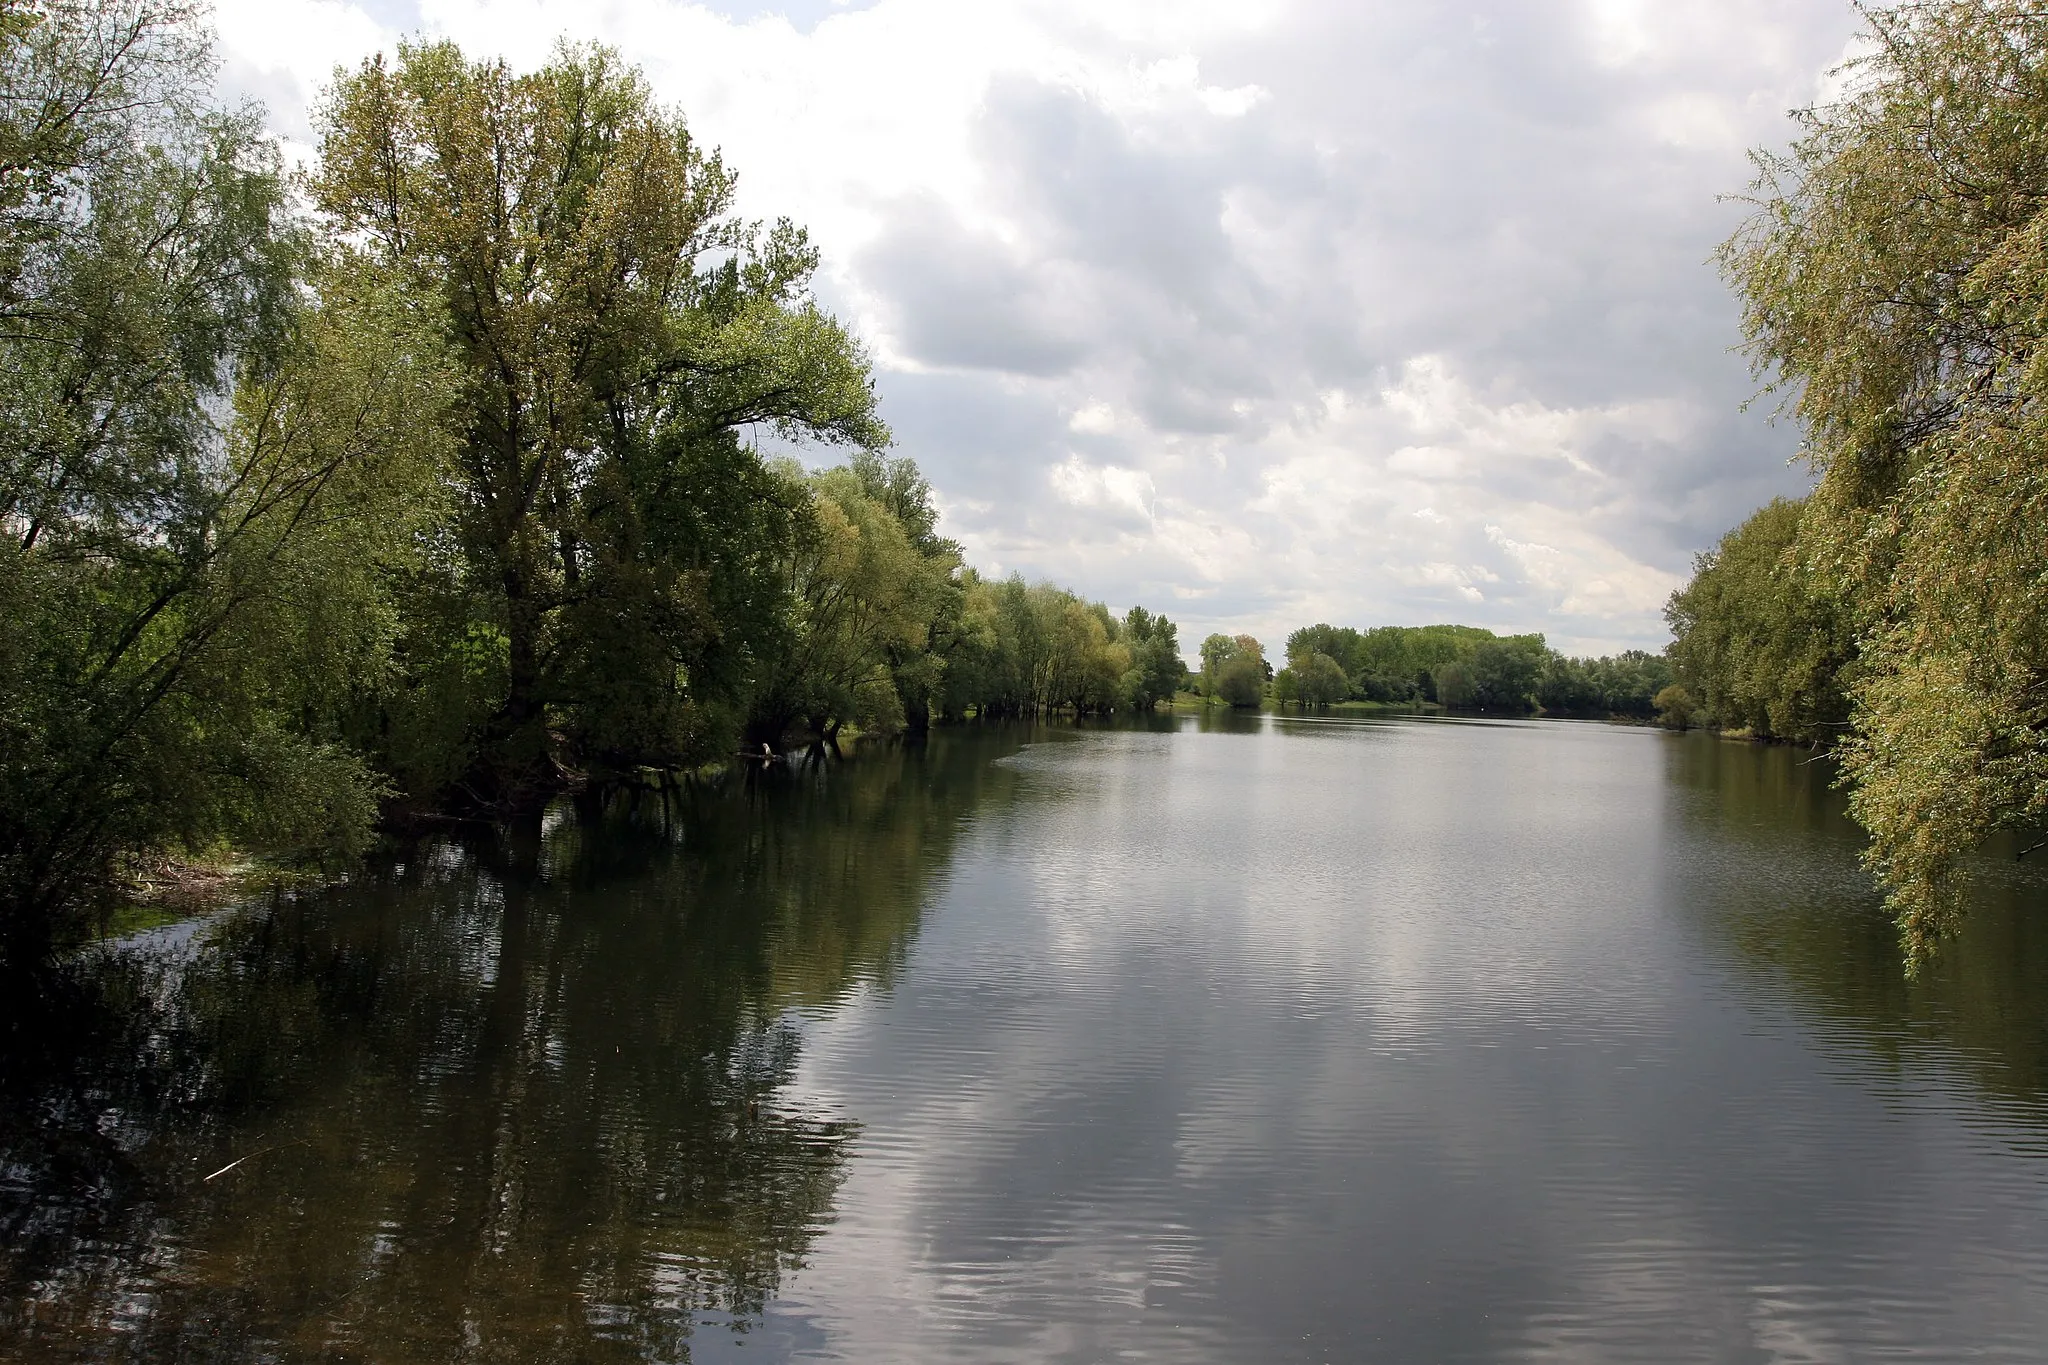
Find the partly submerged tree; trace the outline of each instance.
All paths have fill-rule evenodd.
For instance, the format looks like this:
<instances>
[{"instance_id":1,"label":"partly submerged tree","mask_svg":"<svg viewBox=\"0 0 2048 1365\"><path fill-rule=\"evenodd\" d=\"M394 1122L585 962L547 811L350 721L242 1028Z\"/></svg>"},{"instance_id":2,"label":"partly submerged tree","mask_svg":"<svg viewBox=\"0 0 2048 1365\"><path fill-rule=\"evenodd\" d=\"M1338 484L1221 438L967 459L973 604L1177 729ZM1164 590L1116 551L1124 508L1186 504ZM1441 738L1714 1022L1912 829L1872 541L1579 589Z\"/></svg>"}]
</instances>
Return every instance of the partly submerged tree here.
<instances>
[{"instance_id":1,"label":"partly submerged tree","mask_svg":"<svg viewBox=\"0 0 2048 1365\"><path fill-rule=\"evenodd\" d=\"M378 783L359 756L335 742L334 722L355 688L375 685L391 630L384 572L408 555L419 515L430 507L445 374L405 300L347 272L309 271L309 236L292 215L278 161L253 112L211 108L207 40L185 6L134 4L7 6L0 42L0 573L0 961L28 967L64 942L141 864L170 853L205 852L221 841L282 852L353 851L368 838Z\"/></svg>"},{"instance_id":2,"label":"partly submerged tree","mask_svg":"<svg viewBox=\"0 0 2048 1365\"><path fill-rule=\"evenodd\" d=\"M1294 676L1296 696L1304 706L1322 707L1344 700L1349 695L1350 685L1342 666L1327 654L1313 651L1296 661L1290 661L1289 670Z\"/></svg>"},{"instance_id":3,"label":"partly submerged tree","mask_svg":"<svg viewBox=\"0 0 2048 1365\"><path fill-rule=\"evenodd\" d=\"M2048 821L2048 461L2048 97L2048 10L2017 0L1915 0L1862 10L1874 44L1850 69L1842 98L1800 114L1800 136L1785 156L1760 156L1755 213L1723 249L1757 365L1789 390L1819 479L1801 534L1805 557L1850 604L1862 643L1853 732L1844 749L1854 815L1872 834L1868 860L1885 882L1908 949L1919 956L1953 925L1965 899L1960 856L2000 829L2030 835Z\"/></svg>"},{"instance_id":4,"label":"partly submerged tree","mask_svg":"<svg viewBox=\"0 0 2048 1365\"><path fill-rule=\"evenodd\" d=\"M1131 653L1134 672L1126 681L1127 702L1134 708L1149 709L1173 696L1187 671L1181 656L1176 625L1164 615L1150 612L1141 606L1133 606L1122 620L1120 634Z\"/></svg>"},{"instance_id":5,"label":"partly submerged tree","mask_svg":"<svg viewBox=\"0 0 2048 1365\"><path fill-rule=\"evenodd\" d=\"M869 729L896 729L905 718L897 680L927 651L930 623L952 586L953 557L922 554L893 507L874 497L856 470L842 467L806 477L791 461L778 470L805 508L787 554L786 569L791 618L777 648L762 649L748 737L755 742L779 743L794 722L803 721L815 737L830 742L848 721Z\"/></svg>"},{"instance_id":6,"label":"partly submerged tree","mask_svg":"<svg viewBox=\"0 0 2048 1365\"><path fill-rule=\"evenodd\" d=\"M959 621L964 600L957 572L961 568L960 545L937 532L938 514L927 479L908 456L886 457L875 450L857 451L848 466L865 496L887 510L895 519L919 560L924 589L919 596L922 629L917 642L895 642L888 647L888 666L907 730L920 734L929 728L931 709L940 692L946 644Z\"/></svg>"},{"instance_id":7,"label":"partly submerged tree","mask_svg":"<svg viewBox=\"0 0 2048 1365\"><path fill-rule=\"evenodd\" d=\"M783 502L741 433L761 425L785 437L874 448L885 443L865 359L852 337L811 302L805 289L818 259L801 232L784 223L764 233L730 216L734 177L650 93L642 76L607 49L562 47L544 68L523 76L496 62L474 62L447 42L400 46L395 62L375 57L339 79L320 110L321 158L311 186L335 230L380 269L435 305L463 380L456 407L459 575L465 606L449 624L457 641L484 637L503 657L470 788L487 801L525 800L552 785L551 725L580 718L616 763L634 761L632 735L646 731L645 758L674 762L737 720L752 669L747 642L776 630L778 565L798 508ZM593 714L608 700L636 720L624 726ZM616 682L616 695L592 696L593 679Z\"/></svg>"}]
</instances>

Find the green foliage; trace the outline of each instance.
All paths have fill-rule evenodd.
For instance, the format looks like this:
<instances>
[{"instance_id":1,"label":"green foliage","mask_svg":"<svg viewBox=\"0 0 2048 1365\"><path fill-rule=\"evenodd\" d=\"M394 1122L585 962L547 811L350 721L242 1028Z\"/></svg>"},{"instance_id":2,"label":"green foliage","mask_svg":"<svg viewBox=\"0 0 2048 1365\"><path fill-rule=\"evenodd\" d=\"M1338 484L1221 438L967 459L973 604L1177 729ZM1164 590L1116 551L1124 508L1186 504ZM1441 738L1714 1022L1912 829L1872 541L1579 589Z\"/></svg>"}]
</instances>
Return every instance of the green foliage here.
<instances>
[{"instance_id":1,"label":"green foliage","mask_svg":"<svg viewBox=\"0 0 2048 1365\"><path fill-rule=\"evenodd\" d=\"M1617 655L1598 658L1569 658L1552 652L1546 660L1537 689L1536 699L1546 714L1649 718L1657 712L1656 696L1671 683L1673 672L1668 658L1631 649Z\"/></svg>"},{"instance_id":2,"label":"green foliage","mask_svg":"<svg viewBox=\"0 0 2048 1365\"><path fill-rule=\"evenodd\" d=\"M1172 697L1181 684L1187 670L1180 653L1176 625L1162 614L1152 614L1141 606L1133 606L1125 616L1120 634L1122 640L1131 652L1135 675L1127 678L1125 688L1127 702L1135 709L1149 709Z\"/></svg>"},{"instance_id":3,"label":"green foliage","mask_svg":"<svg viewBox=\"0 0 2048 1365\"><path fill-rule=\"evenodd\" d=\"M1520 713L1533 709L1537 687L1550 654L1541 635L1524 635L1484 641L1475 646L1468 658L1471 698L1467 704L1480 709Z\"/></svg>"},{"instance_id":4,"label":"green foliage","mask_svg":"<svg viewBox=\"0 0 2048 1365\"><path fill-rule=\"evenodd\" d=\"M1337 663L1349 680L1367 669L1365 638L1356 629L1317 624L1298 629L1289 635L1285 643L1285 654L1291 668L1298 667L1297 661L1319 654Z\"/></svg>"},{"instance_id":5,"label":"green foliage","mask_svg":"<svg viewBox=\"0 0 2048 1365\"><path fill-rule=\"evenodd\" d=\"M1700 708L1699 704L1688 689L1681 684L1674 683L1664 687L1655 694L1653 701L1656 718L1665 728L1683 730L1695 725Z\"/></svg>"},{"instance_id":6,"label":"green foliage","mask_svg":"<svg viewBox=\"0 0 2048 1365\"><path fill-rule=\"evenodd\" d=\"M776 744L798 719L806 721L812 732L828 740L848 721L867 729L895 729L902 721L902 702L896 682L911 658L925 656L930 624L949 591L957 560L949 549L929 557L920 553L893 507L869 494L870 483L845 466L806 477L792 462L777 470L804 511L784 568L792 612L789 628L776 637L779 648L762 649L754 696L749 739Z\"/></svg>"},{"instance_id":7,"label":"green foliage","mask_svg":"<svg viewBox=\"0 0 2048 1365\"><path fill-rule=\"evenodd\" d=\"M958 626L942 644L943 681L938 702L945 715L1018 716L1069 709L1077 715L1148 710L1174 693L1184 672L1174 622L1137 606L1119 620L1104 607L1047 584L1027 585L1019 577L993 583L966 569L960 579L962 598Z\"/></svg>"},{"instance_id":8,"label":"green foliage","mask_svg":"<svg viewBox=\"0 0 2048 1365\"><path fill-rule=\"evenodd\" d=\"M340 742L341 714L359 691L379 685L394 628L387 582L412 554L412 533L435 507L436 417L450 393L434 350L401 344L411 311L378 282L310 266L308 233L293 219L277 161L254 116L206 107L206 42L181 6L47 6L0 39L0 158L9 161L0 231L0 528L0 962L30 966L77 935L140 863L225 842L281 854L348 856L364 845L379 783L359 754Z\"/></svg>"},{"instance_id":9,"label":"green foliage","mask_svg":"<svg viewBox=\"0 0 2048 1365\"><path fill-rule=\"evenodd\" d=\"M607 49L562 47L543 69L523 76L437 43L401 46L393 64L376 57L338 79L321 109L321 161L311 187L335 234L434 307L463 378L457 405L455 552L435 590L441 634L421 642L423 692L452 645L479 619L505 636L503 686L476 740L468 790L490 800L520 800L556 781L551 736L560 727L577 755L615 766L701 757L725 736L748 701L753 642L777 635L797 562L840 565L846 507L829 500L810 506L741 444L741 430L759 424L784 437L873 448L884 443L865 358L852 338L806 297L817 253L788 223L765 232L731 218L732 175L651 97L643 78ZM801 702L839 708L870 683L840 657ZM837 626L798 622L799 652L821 650Z\"/></svg>"},{"instance_id":10,"label":"green foliage","mask_svg":"<svg viewBox=\"0 0 2048 1365\"><path fill-rule=\"evenodd\" d=\"M886 650L892 685L909 729L921 733L927 729L943 673L943 648L958 622L964 600L956 571L960 566L959 544L936 533L938 514L928 482L909 457L886 458L870 449L857 452L848 466L865 496L894 516L921 562L925 581L919 604L924 638L917 644L891 643Z\"/></svg>"},{"instance_id":11,"label":"green foliage","mask_svg":"<svg viewBox=\"0 0 2048 1365\"><path fill-rule=\"evenodd\" d=\"M1561 714L1649 714L1651 695L1668 680L1668 672L1648 655L1633 651L1613 659L1569 660L1548 649L1541 634L1500 637L1483 628L1447 625L1420 627L1380 627L1363 631L1320 624L1296 630L1287 638L1292 686L1306 704L1320 705L1350 697L1382 703L1433 701L1450 708L1521 713L1540 706Z\"/></svg>"},{"instance_id":12,"label":"green foliage","mask_svg":"<svg viewBox=\"0 0 2048 1365\"><path fill-rule=\"evenodd\" d=\"M1290 670L1296 678L1296 692L1302 705L1321 707L1346 699L1350 692L1350 682L1341 666L1327 654L1311 652L1297 664L1290 665Z\"/></svg>"},{"instance_id":13,"label":"green foliage","mask_svg":"<svg viewBox=\"0 0 2048 1365\"><path fill-rule=\"evenodd\" d=\"M2048 14L2008 0L1920 0L1864 14L1877 39L1838 103L1802 113L1799 139L1785 157L1760 157L1755 214L1724 248L1723 263L1742 300L1751 351L1759 367L1791 391L1819 480L1799 534L1801 556L1845 605L1863 647L1850 692L1855 727L1843 750L1854 815L1871 833L1870 864L1886 882L1906 945L1918 957L1951 928L1964 900L1959 856L2001 829L2029 836L2048 816L2048 557L2038 532L2048 514L2048 473L2039 456L2048 432L2048 230L2039 188L2048 181Z\"/></svg>"},{"instance_id":14,"label":"green foliage","mask_svg":"<svg viewBox=\"0 0 2048 1365\"><path fill-rule=\"evenodd\" d=\"M1677 673L1712 724L1765 736L1812 742L1832 741L1847 721L1849 706L1844 689L1845 671L1856 653L1848 614L1801 558L1800 535L1806 504L1777 498L1723 538L1716 550L1699 558L1692 581L1671 598L1666 614L1675 638L1668 651Z\"/></svg>"},{"instance_id":15,"label":"green foliage","mask_svg":"<svg viewBox=\"0 0 2048 1365\"><path fill-rule=\"evenodd\" d=\"M1216 673L1215 693L1231 706L1238 708L1250 708L1259 706L1263 700L1266 678L1262 659L1248 652L1241 651L1231 656Z\"/></svg>"},{"instance_id":16,"label":"green foliage","mask_svg":"<svg viewBox=\"0 0 2048 1365\"><path fill-rule=\"evenodd\" d=\"M1513 710L1527 710L1547 655L1541 636L1500 637L1482 628L1448 625L1420 627L1380 627L1362 631L1319 624L1297 630L1288 637L1287 652L1291 662L1321 654L1339 666L1349 682L1346 696L1378 702L1442 701L1440 676L1446 668L1452 669L1451 705ZM1482 665L1474 663L1481 648L1492 646ZM1528 659L1536 660L1536 673L1529 672Z\"/></svg>"},{"instance_id":17,"label":"green foliage","mask_svg":"<svg viewBox=\"0 0 2048 1365\"><path fill-rule=\"evenodd\" d=\"M1453 660L1439 665L1432 678L1436 700L1447 709L1463 709L1475 705L1476 690L1470 665L1462 660Z\"/></svg>"},{"instance_id":18,"label":"green foliage","mask_svg":"<svg viewBox=\"0 0 2048 1365\"><path fill-rule=\"evenodd\" d=\"M1205 639L1201 648L1201 690L1204 695L1222 697L1233 706L1256 706L1263 697L1264 684L1273 675L1260 642L1250 635L1212 634ZM1224 679L1227 672L1238 678L1231 691L1224 691ZM1252 695L1249 680L1256 677L1259 695ZM1240 663L1244 666L1233 671L1232 666Z\"/></svg>"},{"instance_id":19,"label":"green foliage","mask_svg":"<svg viewBox=\"0 0 2048 1365\"><path fill-rule=\"evenodd\" d=\"M1216 680L1222 668L1235 653L1237 647L1233 637L1219 633L1212 633L1204 639L1199 651L1202 689L1205 695L1214 695Z\"/></svg>"}]
</instances>

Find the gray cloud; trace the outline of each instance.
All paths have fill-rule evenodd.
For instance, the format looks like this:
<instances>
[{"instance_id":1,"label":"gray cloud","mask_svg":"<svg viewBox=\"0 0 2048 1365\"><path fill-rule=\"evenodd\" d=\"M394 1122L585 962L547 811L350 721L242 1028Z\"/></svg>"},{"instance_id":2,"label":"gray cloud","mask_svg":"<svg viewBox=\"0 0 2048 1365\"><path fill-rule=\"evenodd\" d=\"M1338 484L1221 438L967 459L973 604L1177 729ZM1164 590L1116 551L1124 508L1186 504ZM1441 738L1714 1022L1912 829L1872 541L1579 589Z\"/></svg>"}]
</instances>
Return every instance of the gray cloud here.
<instances>
[{"instance_id":1,"label":"gray cloud","mask_svg":"<svg viewBox=\"0 0 2048 1365\"><path fill-rule=\"evenodd\" d=\"M908 448L955 497L955 526L1011 566L1125 598L1143 587L1205 591L1189 614L1282 629L1312 604L1359 623L1457 615L1594 643L1656 643L1662 591L1653 574L1596 610L1568 610L1573 576L1598 572L1579 550L1557 546L1560 578L1532 577L1501 517L1542 506L1643 568L1669 576L1764 497L1803 487L1789 432L1738 411L1755 386L1738 355L1734 308L1709 257L1738 218L1746 146L1782 137L1784 108L1809 98L1853 29L1853 16L1836 5L1643 9L1644 32L1606 34L1555 5L1425 7L1385 4L1299 8L1255 38L1196 52L1202 87L1263 92L1244 114L1220 118L1191 93L1134 113L1064 81L1013 76L989 90L971 140L988 188L976 207L1002 222L1004 243L916 202L902 204L851 272L918 364L945 374L883 389ZM1402 562L1425 552L1360 507L1349 520L1350 590L1314 592L1293 563L1303 531L1284 511L1252 508L1275 470L1279 438L1334 389L1368 405L1423 356L1494 414L1617 413L1563 438L1570 461L1463 447L1430 479L1441 560ZM1056 472L1073 458L1148 474L1163 501L1248 533L1252 552L1204 584L1199 559L1175 556L1075 500ZM1374 434L1325 432L1330 455L1352 470L1356 500L1415 432L1384 424ZM1121 417L1097 434L1069 431L1059 419L1097 405Z\"/></svg>"},{"instance_id":2,"label":"gray cloud","mask_svg":"<svg viewBox=\"0 0 2048 1365\"><path fill-rule=\"evenodd\" d=\"M1709 258L1740 216L1748 146L1783 141L1786 108L1813 100L1856 26L1839 0L1617 0L1134 6L1049 0L694 5L622 0L598 9L569 0L391 0L374 13L344 0L222 0L229 70L272 101L282 131L303 128L303 100L348 45L413 24L525 65L561 34L618 43L740 168L745 211L808 220L827 256L820 295L873 339L886 418L944 496L948 525L981 564L1057 579L1120 606L1139 599L1184 618L1187 635L1247 627L1269 638L1314 618L1366 624L1447 619L1546 632L1567 648L1660 643L1660 604L1695 554L1766 497L1803 488L1793 432L1739 410L1756 387L1738 354L1736 311Z\"/></svg>"}]
</instances>

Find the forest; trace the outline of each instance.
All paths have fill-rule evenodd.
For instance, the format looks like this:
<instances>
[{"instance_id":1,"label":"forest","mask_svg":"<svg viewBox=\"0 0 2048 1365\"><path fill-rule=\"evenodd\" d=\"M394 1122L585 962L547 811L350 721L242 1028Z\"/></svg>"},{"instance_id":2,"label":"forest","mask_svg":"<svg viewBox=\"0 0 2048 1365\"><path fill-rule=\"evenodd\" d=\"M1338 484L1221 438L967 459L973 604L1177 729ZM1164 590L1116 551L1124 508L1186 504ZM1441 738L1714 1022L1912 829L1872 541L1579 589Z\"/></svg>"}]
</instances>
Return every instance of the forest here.
<instances>
[{"instance_id":1,"label":"forest","mask_svg":"<svg viewBox=\"0 0 2048 1365\"><path fill-rule=\"evenodd\" d=\"M341 73L317 107L318 156L290 171L255 109L220 106L202 12L181 0L10 1L0 11L0 616L0 963L34 964L61 950L153 865L227 849L345 866L384 824L528 808L566 786L791 744L835 742L843 726L918 731L937 717L1142 709L1172 695L1183 670L1174 623L1137 607L1120 616L1057 587L980 578L939 533L929 487L909 459L890 456L866 354L808 291L819 253L797 226L743 221L733 213L734 174L615 52L567 45L528 75L425 42ZM762 448L817 450L812 467Z\"/></svg>"}]
</instances>

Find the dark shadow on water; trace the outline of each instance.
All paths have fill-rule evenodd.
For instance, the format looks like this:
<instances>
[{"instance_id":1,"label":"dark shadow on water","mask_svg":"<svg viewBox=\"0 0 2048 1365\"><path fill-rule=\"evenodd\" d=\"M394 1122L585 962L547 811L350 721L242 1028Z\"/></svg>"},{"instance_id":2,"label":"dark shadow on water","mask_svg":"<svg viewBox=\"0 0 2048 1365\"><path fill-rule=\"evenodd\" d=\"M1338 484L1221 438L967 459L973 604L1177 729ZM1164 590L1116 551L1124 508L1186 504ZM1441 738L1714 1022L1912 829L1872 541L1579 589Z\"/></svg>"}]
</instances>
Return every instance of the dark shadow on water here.
<instances>
[{"instance_id":1,"label":"dark shadow on water","mask_svg":"<svg viewBox=\"0 0 2048 1365\"><path fill-rule=\"evenodd\" d=\"M784 1097L803 1045L799 1017L892 979L968 814L1005 796L1015 777L990 761L1024 737L992 728L813 768L743 771L677 791L583 796L522 827L399 849L355 885L236 912L181 952L107 951L81 962L35 1017L18 1020L0 1088L0 1356L58 1359L685 1359L704 1320L744 1333L828 1219L854 1127L844 1114L809 1111Z\"/></svg>"},{"instance_id":2,"label":"dark shadow on water","mask_svg":"<svg viewBox=\"0 0 2048 1365\"><path fill-rule=\"evenodd\" d=\"M1263 732L1266 722L1266 714L1258 710L1211 706L1193 712L1193 728L1202 733L1253 735Z\"/></svg>"}]
</instances>

